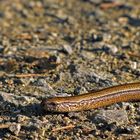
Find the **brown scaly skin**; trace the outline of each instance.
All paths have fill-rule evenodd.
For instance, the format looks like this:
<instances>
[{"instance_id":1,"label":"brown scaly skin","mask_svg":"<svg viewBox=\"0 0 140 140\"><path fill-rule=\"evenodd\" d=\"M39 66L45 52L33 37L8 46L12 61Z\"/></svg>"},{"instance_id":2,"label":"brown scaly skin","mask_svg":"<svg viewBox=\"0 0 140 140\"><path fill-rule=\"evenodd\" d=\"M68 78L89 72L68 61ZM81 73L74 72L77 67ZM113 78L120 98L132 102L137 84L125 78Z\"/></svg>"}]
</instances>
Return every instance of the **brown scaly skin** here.
<instances>
[{"instance_id":1,"label":"brown scaly skin","mask_svg":"<svg viewBox=\"0 0 140 140\"><path fill-rule=\"evenodd\" d=\"M68 97L56 97L45 99L42 101L41 106L42 106L44 110L48 111L57 112L69 112L86 110L93 109L105 106L110 105L114 103L122 102L127 101L135 101L135 100L139 101L140 99L140 82L136 83L133 83L121 85L111 87L107 88L94 92L92 92L80 95Z\"/></svg>"}]
</instances>

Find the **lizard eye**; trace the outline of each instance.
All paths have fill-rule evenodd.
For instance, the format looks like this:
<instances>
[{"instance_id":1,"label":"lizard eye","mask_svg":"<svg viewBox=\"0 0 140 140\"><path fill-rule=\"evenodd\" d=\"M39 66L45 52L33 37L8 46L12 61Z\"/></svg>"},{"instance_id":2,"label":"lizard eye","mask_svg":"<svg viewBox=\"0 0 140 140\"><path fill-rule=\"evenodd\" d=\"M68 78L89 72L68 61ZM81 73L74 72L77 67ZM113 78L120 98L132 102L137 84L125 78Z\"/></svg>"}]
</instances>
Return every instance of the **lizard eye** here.
<instances>
[{"instance_id":1,"label":"lizard eye","mask_svg":"<svg viewBox=\"0 0 140 140\"><path fill-rule=\"evenodd\" d=\"M57 105L53 102L48 103L49 106L53 106Z\"/></svg>"},{"instance_id":2,"label":"lizard eye","mask_svg":"<svg viewBox=\"0 0 140 140\"><path fill-rule=\"evenodd\" d=\"M50 111L56 110L57 106L57 103L53 102L54 101L49 101L49 99L45 99L41 102L41 106L45 109L43 110Z\"/></svg>"}]
</instances>

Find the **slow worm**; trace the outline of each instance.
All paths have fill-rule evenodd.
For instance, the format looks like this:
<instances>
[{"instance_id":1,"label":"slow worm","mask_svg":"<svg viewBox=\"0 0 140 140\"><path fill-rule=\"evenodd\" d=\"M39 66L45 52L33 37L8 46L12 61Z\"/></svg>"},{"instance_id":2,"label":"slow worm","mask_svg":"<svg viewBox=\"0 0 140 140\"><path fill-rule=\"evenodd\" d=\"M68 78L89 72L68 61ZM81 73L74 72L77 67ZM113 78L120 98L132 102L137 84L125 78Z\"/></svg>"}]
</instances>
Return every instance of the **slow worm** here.
<instances>
[{"instance_id":1,"label":"slow worm","mask_svg":"<svg viewBox=\"0 0 140 140\"><path fill-rule=\"evenodd\" d=\"M41 101L41 106L42 106L44 110L48 111L57 112L69 112L86 110L93 109L105 106L110 105L114 103L122 102L127 101L133 101L140 100L140 82L136 83L133 83L121 85L111 87L103 89L98 91L92 92L85 94L75 96L67 97L55 97L43 99L42 103Z\"/></svg>"}]
</instances>

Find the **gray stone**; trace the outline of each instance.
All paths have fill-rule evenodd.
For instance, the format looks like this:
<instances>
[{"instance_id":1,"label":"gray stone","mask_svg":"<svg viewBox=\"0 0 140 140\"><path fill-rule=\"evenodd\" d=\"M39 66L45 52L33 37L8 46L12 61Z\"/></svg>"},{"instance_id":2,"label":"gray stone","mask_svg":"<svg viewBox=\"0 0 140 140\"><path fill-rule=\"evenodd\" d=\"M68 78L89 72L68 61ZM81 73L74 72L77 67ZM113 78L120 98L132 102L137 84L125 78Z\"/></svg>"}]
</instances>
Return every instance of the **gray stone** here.
<instances>
[{"instance_id":1,"label":"gray stone","mask_svg":"<svg viewBox=\"0 0 140 140\"><path fill-rule=\"evenodd\" d=\"M104 121L108 123L109 124L115 122L119 125L126 124L128 123L128 119L127 112L124 110L101 110L97 115L96 113L95 120L98 121L104 122Z\"/></svg>"},{"instance_id":2,"label":"gray stone","mask_svg":"<svg viewBox=\"0 0 140 140\"><path fill-rule=\"evenodd\" d=\"M67 44L63 45L64 52L65 50L69 55L73 53L73 51L70 45Z\"/></svg>"}]
</instances>

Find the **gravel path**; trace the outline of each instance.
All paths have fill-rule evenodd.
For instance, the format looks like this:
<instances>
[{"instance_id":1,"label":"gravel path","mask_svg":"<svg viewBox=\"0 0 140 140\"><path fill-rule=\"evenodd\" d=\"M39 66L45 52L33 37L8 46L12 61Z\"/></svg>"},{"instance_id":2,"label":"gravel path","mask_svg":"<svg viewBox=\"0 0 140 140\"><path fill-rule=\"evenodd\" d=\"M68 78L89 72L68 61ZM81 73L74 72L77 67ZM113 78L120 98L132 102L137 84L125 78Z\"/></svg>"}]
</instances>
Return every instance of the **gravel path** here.
<instances>
[{"instance_id":1,"label":"gravel path","mask_svg":"<svg viewBox=\"0 0 140 140\"><path fill-rule=\"evenodd\" d=\"M47 140L45 139L54 140L100 140L104 139L109 140L140 140L140 102L131 102L119 103L106 107L98 109L81 112L75 112L63 114L44 112L40 106L40 102L44 97L57 96L68 96L82 94L92 90L96 90L111 86L120 84L140 81L140 4L139 0L62 0L11 0L1 0L0 3L0 138L6 140L12 139L13 140Z\"/></svg>"}]
</instances>

